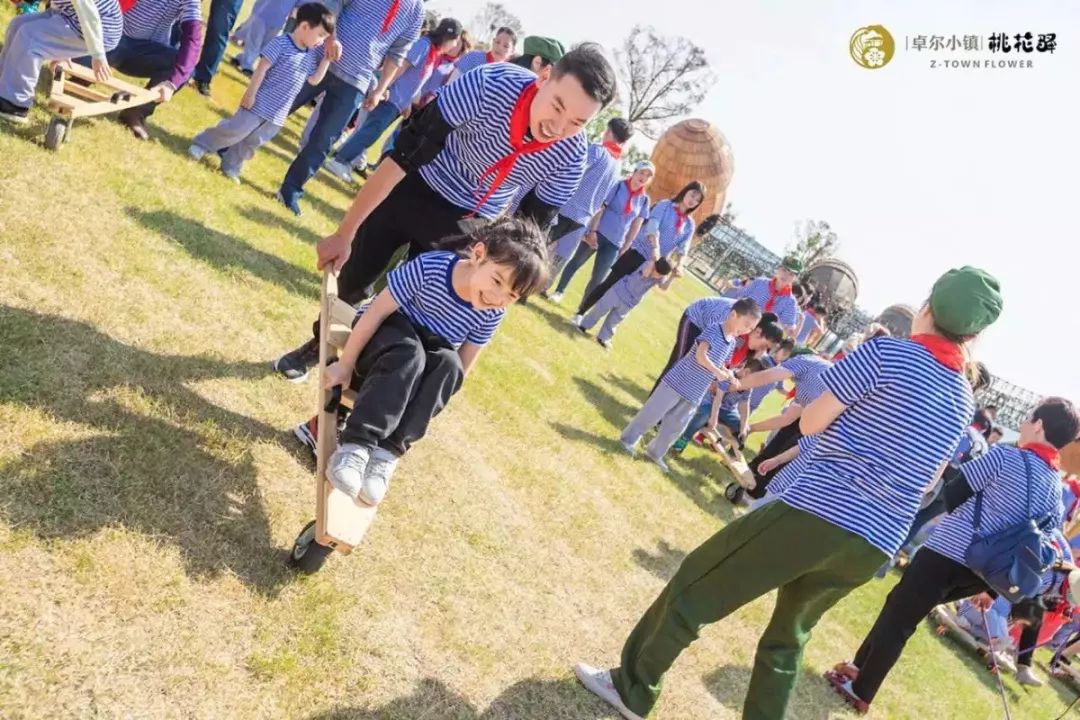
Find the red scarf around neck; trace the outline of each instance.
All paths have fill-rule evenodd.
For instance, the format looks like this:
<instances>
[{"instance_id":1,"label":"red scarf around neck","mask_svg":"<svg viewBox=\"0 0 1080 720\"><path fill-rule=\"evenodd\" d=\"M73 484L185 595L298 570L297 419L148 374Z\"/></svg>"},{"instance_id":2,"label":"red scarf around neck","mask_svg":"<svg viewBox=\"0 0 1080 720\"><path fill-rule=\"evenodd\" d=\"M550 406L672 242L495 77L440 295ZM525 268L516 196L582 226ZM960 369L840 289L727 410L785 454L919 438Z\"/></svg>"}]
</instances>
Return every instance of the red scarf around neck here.
<instances>
[{"instance_id":1,"label":"red scarf around neck","mask_svg":"<svg viewBox=\"0 0 1080 720\"><path fill-rule=\"evenodd\" d=\"M644 192L644 186L635 191L631 189L631 180L628 178L625 182L627 193L627 199L623 211L625 216L629 216L633 210L633 200Z\"/></svg>"},{"instance_id":2,"label":"red scarf around neck","mask_svg":"<svg viewBox=\"0 0 1080 720\"><path fill-rule=\"evenodd\" d=\"M490 175L494 175L491 184L474 209L478 211L508 177L519 157L545 149L549 145L534 139L525 142L525 137L530 128L530 115L531 105L538 90L538 85L534 82L524 89L513 107L509 124L509 143L512 149L511 153L503 157L486 169L479 179L481 182Z\"/></svg>"},{"instance_id":3,"label":"red scarf around neck","mask_svg":"<svg viewBox=\"0 0 1080 720\"><path fill-rule=\"evenodd\" d=\"M939 363L950 369L960 372L963 370L966 358L963 348L959 345L941 336L932 334L920 334L911 336L912 341L921 345L927 349Z\"/></svg>"},{"instance_id":4,"label":"red scarf around neck","mask_svg":"<svg viewBox=\"0 0 1080 720\"><path fill-rule=\"evenodd\" d=\"M485 58L485 62L489 64L495 62L495 56L491 51L487 51Z\"/></svg>"},{"instance_id":5,"label":"red scarf around neck","mask_svg":"<svg viewBox=\"0 0 1080 720\"><path fill-rule=\"evenodd\" d=\"M738 337L736 347L727 365L728 369L740 367L747 359L750 351L748 339L749 339L749 334Z\"/></svg>"},{"instance_id":6,"label":"red scarf around neck","mask_svg":"<svg viewBox=\"0 0 1080 720\"><path fill-rule=\"evenodd\" d=\"M676 215L676 219L675 226L676 232L681 232L682 228L687 217L680 209L678 205L672 204L672 207Z\"/></svg>"},{"instance_id":7,"label":"red scarf around neck","mask_svg":"<svg viewBox=\"0 0 1080 720\"><path fill-rule=\"evenodd\" d=\"M764 312L772 312L778 298L792 295L791 285L781 289L777 288L776 279L772 278L769 283L769 291L770 295L764 306Z\"/></svg>"},{"instance_id":8,"label":"red scarf around neck","mask_svg":"<svg viewBox=\"0 0 1080 720\"><path fill-rule=\"evenodd\" d=\"M392 0L382 24L381 30L381 34L386 34L389 30L400 8L401 0Z\"/></svg>"},{"instance_id":9,"label":"red scarf around neck","mask_svg":"<svg viewBox=\"0 0 1080 720\"><path fill-rule=\"evenodd\" d=\"M429 41L429 47L423 68L423 73L428 73L435 67L442 62L442 55L438 47Z\"/></svg>"},{"instance_id":10,"label":"red scarf around neck","mask_svg":"<svg viewBox=\"0 0 1080 720\"><path fill-rule=\"evenodd\" d=\"M1060 454L1058 450L1051 445L1044 443L1028 443L1030 444L1020 445L1020 449L1032 452L1045 462L1052 470L1060 470Z\"/></svg>"},{"instance_id":11,"label":"red scarf around neck","mask_svg":"<svg viewBox=\"0 0 1080 720\"><path fill-rule=\"evenodd\" d=\"M617 160L620 159L623 151L622 147L617 143L610 141L606 141L602 144L609 152L612 157Z\"/></svg>"}]
</instances>

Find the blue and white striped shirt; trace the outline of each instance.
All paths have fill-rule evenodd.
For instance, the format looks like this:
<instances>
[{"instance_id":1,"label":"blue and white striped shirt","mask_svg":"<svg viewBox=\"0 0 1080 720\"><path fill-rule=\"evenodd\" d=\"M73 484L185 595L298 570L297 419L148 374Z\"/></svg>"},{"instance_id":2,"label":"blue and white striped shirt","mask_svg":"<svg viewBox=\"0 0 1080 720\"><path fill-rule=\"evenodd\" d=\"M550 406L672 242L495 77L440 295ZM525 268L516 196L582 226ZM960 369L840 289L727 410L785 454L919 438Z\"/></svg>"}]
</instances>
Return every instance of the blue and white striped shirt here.
<instances>
[{"instance_id":1,"label":"blue and white striped shirt","mask_svg":"<svg viewBox=\"0 0 1080 720\"><path fill-rule=\"evenodd\" d=\"M168 46L172 45L172 30L175 24L193 21L201 21L201 3L197 0L139 0L123 16L123 35L133 39L148 40Z\"/></svg>"},{"instance_id":2,"label":"blue and white striped shirt","mask_svg":"<svg viewBox=\"0 0 1080 720\"><path fill-rule=\"evenodd\" d=\"M456 70L462 75L478 67L488 64L487 57L488 51L480 49L476 49L468 52L458 58L455 64Z\"/></svg>"},{"instance_id":3,"label":"blue and white striped shirt","mask_svg":"<svg viewBox=\"0 0 1080 720\"><path fill-rule=\"evenodd\" d=\"M792 379L795 384L795 394L794 401L800 405L805 407L815 400L825 391L826 387L821 376L832 367L833 363L816 355L810 354L805 354L792 357L781 363L780 367L784 368L792 373Z\"/></svg>"},{"instance_id":4,"label":"blue and white striped shirt","mask_svg":"<svg viewBox=\"0 0 1080 720\"><path fill-rule=\"evenodd\" d=\"M650 216L650 198L646 193L642 192L634 196L631 201L631 210L628 214L624 212L627 199L630 194L630 189L626 181L616 182L604 202L604 209L597 227L598 236L605 241L617 247L621 247L633 222L637 219L648 220Z\"/></svg>"},{"instance_id":5,"label":"blue and white striped shirt","mask_svg":"<svg viewBox=\"0 0 1080 720\"><path fill-rule=\"evenodd\" d=\"M441 337L456 348L467 342L477 345L485 345L490 341L505 315L505 309L477 309L454 290L452 282L453 268L461 258L453 252L433 251L421 254L387 274L387 286L402 312L414 323Z\"/></svg>"},{"instance_id":6,"label":"blue and white striped shirt","mask_svg":"<svg viewBox=\"0 0 1080 720\"><path fill-rule=\"evenodd\" d=\"M802 326L799 330L796 340L796 344L804 344L813 332L821 329L820 322L817 317L812 311L808 309L802 312L803 321Z\"/></svg>"},{"instance_id":7,"label":"blue and white striped shirt","mask_svg":"<svg viewBox=\"0 0 1080 720\"><path fill-rule=\"evenodd\" d=\"M631 308L640 303L650 289L662 282L663 277L646 277L640 269L620 279L610 290L620 300L624 307Z\"/></svg>"},{"instance_id":8,"label":"blue and white striped shirt","mask_svg":"<svg viewBox=\"0 0 1080 720\"><path fill-rule=\"evenodd\" d=\"M983 495L980 534L998 532L1027 519L1026 491L1030 481L1031 485L1031 518L1036 519L1049 514L1051 521L1046 530L1060 526L1064 510L1059 473L1032 452L1009 446L995 445L986 455L963 464L960 469L972 490ZM925 547L966 566L965 554L973 539L975 496L941 519ZM1030 479L1023 460L1026 453L1031 472Z\"/></svg>"},{"instance_id":9,"label":"blue and white striped shirt","mask_svg":"<svg viewBox=\"0 0 1080 720\"><path fill-rule=\"evenodd\" d=\"M766 306L771 296L771 278L759 277L737 290L731 297L740 298L749 297L754 299L759 305L763 312L771 312L777 315L781 324L794 330L799 318L799 309L794 296L790 294L777 296L772 309L767 309Z\"/></svg>"},{"instance_id":10,"label":"blue and white striped shirt","mask_svg":"<svg viewBox=\"0 0 1080 720\"><path fill-rule=\"evenodd\" d=\"M884 337L870 340L822 375L823 384L847 407L817 439L811 462L806 463L782 496L783 501L860 536L887 555L893 556L906 536L924 494L954 450L974 408L970 385L964 375L939 363L925 347L913 341Z\"/></svg>"},{"instance_id":11,"label":"blue and white striped shirt","mask_svg":"<svg viewBox=\"0 0 1080 720\"><path fill-rule=\"evenodd\" d=\"M701 402L709 388L716 378L711 372L697 362L696 355L698 343L705 342L709 344L707 356L714 365L723 368L730 357L734 346L734 339L725 336L721 326L714 326L704 330L699 336L691 349L664 374L662 381L681 396L695 406Z\"/></svg>"},{"instance_id":12,"label":"blue and white striped shirt","mask_svg":"<svg viewBox=\"0 0 1080 720\"><path fill-rule=\"evenodd\" d=\"M735 302L731 299L719 297L707 297L690 304L684 312L688 320L702 330L725 322L730 315Z\"/></svg>"},{"instance_id":13,"label":"blue and white striped shirt","mask_svg":"<svg viewBox=\"0 0 1080 720\"><path fill-rule=\"evenodd\" d=\"M422 37L410 47L405 59L410 64L409 68L400 74L390 87L388 94L388 101L398 108L399 112L404 112L419 95L420 88L431 76L432 67L428 66L426 62L431 43L429 37Z\"/></svg>"},{"instance_id":14,"label":"blue and white striped shirt","mask_svg":"<svg viewBox=\"0 0 1080 720\"><path fill-rule=\"evenodd\" d=\"M323 57L323 47L307 50L297 47L290 34L283 34L271 39L262 50L260 57L267 59L271 64L256 94L251 112L269 122L281 126L286 122L292 104L306 81L316 70Z\"/></svg>"},{"instance_id":15,"label":"blue and white striped shirt","mask_svg":"<svg viewBox=\"0 0 1080 720\"><path fill-rule=\"evenodd\" d=\"M101 21L103 46L106 53L116 48L120 41L124 27L124 21L118 0L93 0ZM64 20L76 33L80 38L84 38L80 22L74 6L70 0L52 0L50 10L61 15Z\"/></svg>"},{"instance_id":16,"label":"blue and white striped shirt","mask_svg":"<svg viewBox=\"0 0 1080 720\"><path fill-rule=\"evenodd\" d=\"M602 144L590 144L587 149L585 171L577 190L566 204L559 210L559 214L581 225L586 225L600 208L618 181L619 163Z\"/></svg>"},{"instance_id":17,"label":"blue and white striped shirt","mask_svg":"<svg viewBox=\"0 0 1080 720\"><path fill-rule=\"evenodd\" d=\"M422 0L400 0L400 6L387 32L381 33L382 25L393 0L347 0L337 21L336 36L343 46L341 59L331 64L329 71L342 80L360 89L366 89L375 70L381 66L386 56L402 61L410 46L419 38L423 15Z\"/></svg>"},{"instance_id":18,"label":"blue and white striped shirt","mask_svg":"<svg viewBox=\"0 0 1080 720\"><path fill-rule=\"evenodd\" d=\"M798 442L799 448L799 455L781 468L768 484L766 490L766 495L781 495L800 475L804 467L811 462L818 435L800 437Z\"/></svg>"},{"instance_id":19,"label":"blue and white striped shirt","mask_svg":"<svg viewBox=\"0 0 1080 720\"><path fill-rule=\"evenodd\" d=\"M494 174L480 179L487 170L513 151L509 138L509 123L514 106L525 89L538 79L528 70L509 63L494 63L475 69L440 90L435 101L443 117L455 129L448 134L445 146L435 159L420 167L420 174L430 187L450 203L489 219L497 217L523 188L533 188L541 201L555 207L563 206L575 191L584 172L586 143L581 133L552 143L544 149L519 156L504 183L477 209L477 204L489 189Z\"/></svg>"},{"instance_id":20,"label":"blue and white striped shirt","mask_svg":"<svg viewBox=\"0 0 1080 720\"><path fill-rule=\"evenodd\" d=\"M631 247L647 258L652 257L652 249L647 239L648 235L658 235L659 253L660 257L666 257L676 250L685 255L688 251L695 227L694 219L686 215L681 230L677 229L678 217L675 204L668 200L661 200L652 208L649 221L641 228Z\"/></svg>"}]
</instances>

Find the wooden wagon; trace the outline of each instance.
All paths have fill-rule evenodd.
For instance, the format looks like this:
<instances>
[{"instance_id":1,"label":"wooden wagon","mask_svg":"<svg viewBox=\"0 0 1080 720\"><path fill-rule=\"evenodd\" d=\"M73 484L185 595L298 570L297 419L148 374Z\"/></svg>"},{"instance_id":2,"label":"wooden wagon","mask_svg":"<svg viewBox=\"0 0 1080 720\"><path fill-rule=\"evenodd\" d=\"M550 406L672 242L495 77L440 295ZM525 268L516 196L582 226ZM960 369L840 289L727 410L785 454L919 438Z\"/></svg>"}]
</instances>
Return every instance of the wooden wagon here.
<instances>
[{"instance_id":1,"label":"wooden wagon","mask_svg":"<svg viewBox=\"0 0 1080 720\"><path fill-rule=\"evenodd\" d=\"M148 89L142 88L115 77L103 82L96 79L92 70L77 64L55 65L53 72L50 90L47 100L47 107L53 114L46 130L44 145L51 150L58 150L63 143L70 139L73 124L76 119L114 113L155 101L156 94Z\"/></svg>"}]
</instances>

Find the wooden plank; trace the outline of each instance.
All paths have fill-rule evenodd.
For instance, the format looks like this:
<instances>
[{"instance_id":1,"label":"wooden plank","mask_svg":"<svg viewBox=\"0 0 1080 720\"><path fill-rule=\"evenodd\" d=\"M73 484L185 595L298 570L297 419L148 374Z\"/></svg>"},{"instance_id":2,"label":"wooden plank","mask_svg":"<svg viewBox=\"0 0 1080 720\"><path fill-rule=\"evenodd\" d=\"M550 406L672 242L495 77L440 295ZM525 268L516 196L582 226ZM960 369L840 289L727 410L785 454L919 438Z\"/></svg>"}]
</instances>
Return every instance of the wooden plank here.
<instances>
[{"instance_id":1,"label":"wooden plank","mask_svg":"<svg viewBox=\"0 0 1080 720\"><path fill-rule=\"evenodd\" d=\"M111 94L106 94L93 89L93 88L83 86L76 83L65 83L63 90L63 96L71 97L72 96L85 100L95 102L110 102Z\"/></svg>"},{"instance_id":2,"label":"wooden plank","mask_svg":"<svg viewBox=\"0 0 1080 720\"><path fill-rule=\"evenodd\" d=\"M73 77L101 86L109 88L114 92L118 91L127 92L134 96L137 95L152 94L145 88L135 85L115 76L110 80L103 82L97 80L92 69L83 66L76 63L71 63L70 67L65 67L64 72L67 77Z\"/></svg>"},{"instance_id":3,"label":"wooden plank","mask_svg":"<svg viewBox=\"0 0 1080 720\"><path fill-rule=\"evenodd\" d=\"M356 315L357 311L353 306L335 297L334 302L331 307L330 311L331 317L331 323L335 325L341 325L347 328L351 328Z\"/></svg>"}]
</instances>

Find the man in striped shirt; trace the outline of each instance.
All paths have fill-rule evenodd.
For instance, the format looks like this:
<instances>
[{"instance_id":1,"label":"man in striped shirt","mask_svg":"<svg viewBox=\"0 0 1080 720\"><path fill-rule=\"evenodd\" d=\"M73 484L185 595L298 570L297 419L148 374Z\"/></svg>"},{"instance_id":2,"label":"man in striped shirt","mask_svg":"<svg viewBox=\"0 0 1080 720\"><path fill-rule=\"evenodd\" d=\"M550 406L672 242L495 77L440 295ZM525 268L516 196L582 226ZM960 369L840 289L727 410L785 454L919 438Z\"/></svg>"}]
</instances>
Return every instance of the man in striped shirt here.
<instances>
[{"instance_id":1,"label":"man in striped shirt","mask_svg":"<svg viewBox=\"0 0 1080 720\"><path fill-rule=\"evenodd\" d=\"M468 71L486 64L506 61L513 55L517 39L516 33L510 27L500 27L492 41L490 50L476 49L464 54L454 63L454 67L446 81L447 83L452 82Z\"/></svg>"},{"instance_id":2,"label":"man in striped shirt","mask_svg":"<svg viewBox=\"0 0 1080 720\"><path fill-rule=\"evenodd\" d=\"M763 312L776 314L788 333L794 335L800 313L798 305L792 291L792 286L798 273L802 272L803 266L800 260L792 256L784 257L780 266L772 278L759 277L737 289L730 297L751 297L762 306Z\"/></svg>"},{"instance_id":3,"label":"man in striped shirt","mask_svg":"<svg viewBox=\"0 0 1080 720\"><path fill-rule=\"evenodd\" d=\"M565 54L547 80L506 62L480 67L440 91L435 100L416 113L402 131L393 150L362 187L336 231L317 245L319 267L339 269L339 292L342 299L353 304L373 295L373 285L401 246L408 246L411 257L430 249L440 238L461 233L460 222L469 216L489 220L500 215L520 187L532 187L517 212L545 228L577 188L583 174L586 145L581 133L591 118L615 97L615 73L598 45L586 43ZM317 342L312 340L275 361L275 366L288 380L301 381L317 359Z\"/></svg>"}]
</instances>

